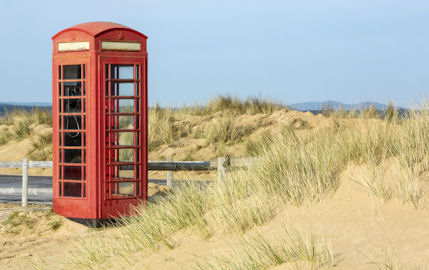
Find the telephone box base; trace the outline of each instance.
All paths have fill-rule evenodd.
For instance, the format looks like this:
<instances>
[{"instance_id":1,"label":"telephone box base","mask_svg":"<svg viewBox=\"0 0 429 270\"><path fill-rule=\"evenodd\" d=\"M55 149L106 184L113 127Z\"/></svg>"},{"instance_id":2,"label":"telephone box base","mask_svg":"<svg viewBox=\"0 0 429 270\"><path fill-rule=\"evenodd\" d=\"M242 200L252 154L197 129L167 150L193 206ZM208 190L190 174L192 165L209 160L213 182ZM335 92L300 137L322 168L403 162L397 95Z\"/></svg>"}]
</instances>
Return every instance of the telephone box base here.
<instances>
[{"instance_id":1,"label":"telephone box base","mask_svg":"<svg viewBox=\"0 0 429 270\"><path fill-rule=\"evenodd\" d=\"M70 220L86 226L92 228L110 227L111 226L118 222L114 219L93 219L75 218L66 218Z\"/></svg>"}]
</instances>

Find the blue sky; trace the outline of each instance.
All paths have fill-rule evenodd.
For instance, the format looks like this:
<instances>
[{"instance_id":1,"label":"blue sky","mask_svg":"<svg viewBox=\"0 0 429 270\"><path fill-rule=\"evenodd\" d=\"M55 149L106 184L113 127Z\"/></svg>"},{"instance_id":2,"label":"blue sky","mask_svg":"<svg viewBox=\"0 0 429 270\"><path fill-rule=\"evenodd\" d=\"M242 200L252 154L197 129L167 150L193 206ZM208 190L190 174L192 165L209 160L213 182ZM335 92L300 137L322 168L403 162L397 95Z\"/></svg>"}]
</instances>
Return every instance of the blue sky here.
<instances>
[{"instance_id":1,"label":"blue sky","mask_svg":"<svg viewBox=\"0 0 429 270\"><path fill-rule=\"evenodd\" d=\"M391 100L400 106L429 95L429 1L368 0L224 1L149 1L143 0L57 1L3 1L0 7L0 54L2 61L0 68L0 101L19 102L51 102L51 60L52 46L51 37L60 30L79 23L91 21L112 21L126 25L149 36L148 44L149 60L149 104L158 102L164 106L178 106L197 102L202 103L219 94L229 94L241 97L260 96L287 104L308 101L336 100L347 103L354 103L368 100L385 103Z\"/></svg>"}]
</instances>

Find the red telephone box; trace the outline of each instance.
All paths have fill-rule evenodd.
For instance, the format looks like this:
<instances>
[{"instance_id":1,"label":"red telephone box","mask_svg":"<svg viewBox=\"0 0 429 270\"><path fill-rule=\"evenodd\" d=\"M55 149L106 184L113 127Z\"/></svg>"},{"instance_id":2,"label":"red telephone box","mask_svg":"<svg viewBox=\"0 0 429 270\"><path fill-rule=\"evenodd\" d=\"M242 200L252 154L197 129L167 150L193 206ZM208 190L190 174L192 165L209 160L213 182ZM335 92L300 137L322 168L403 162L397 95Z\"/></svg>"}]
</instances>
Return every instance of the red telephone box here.
<instances>
[{"instance_id":1,"label":"red telephone box","mask_svg":"<svg viewBox=\"0 0 429 270\"><path fill-rule=\"evenodd\" d=\"M129 214L131 206L147 199L147 63L146 36L130 28L119 24L107 22L92 22L77 25L66 29L53 36L53 188L53 210L57 213L69 218L95 226L103 220Z\"/></svg>"}]
</instances>

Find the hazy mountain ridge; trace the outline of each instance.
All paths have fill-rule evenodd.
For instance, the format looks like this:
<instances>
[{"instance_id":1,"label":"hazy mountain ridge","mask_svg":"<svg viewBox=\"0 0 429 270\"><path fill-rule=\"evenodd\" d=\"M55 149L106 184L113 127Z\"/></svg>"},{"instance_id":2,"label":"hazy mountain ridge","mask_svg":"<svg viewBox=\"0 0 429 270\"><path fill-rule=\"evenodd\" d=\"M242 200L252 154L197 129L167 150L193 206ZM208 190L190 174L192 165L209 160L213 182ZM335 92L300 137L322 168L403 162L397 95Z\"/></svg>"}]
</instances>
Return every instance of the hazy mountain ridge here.
<instances>
[{"instance_id":1,"label":"hazy mountain ridge","mask_svg":"<svg viewBox=\"0 0 429 270\"><path fill-rule=\"evenodd\" d=\"M35 108L50 109L51 109L52 105L51 103L35 102L18 103L16 102L0 102L0 115L5 113L3 112L8 111L12 111L18 109L31 110Z\"/></svg>"},{"instance_id":2,"label":"hazy mountain ridge","mask_svg":"<svg viewBox=\"0 0 429 270\"><path fill-rule=\"evenodd\" d=\"M300 111L320 111L323 109L331 109L336 110L340 109L351 110L363 110L367 109L372 106L374 106L376 110L383 110L387 109L387 105L374 102L363 102L355 104L345 104L340 102L334 101L326 101L322 102L309 102L297 103L288 105L289 108Z\"/></svg>"}]
</instances>

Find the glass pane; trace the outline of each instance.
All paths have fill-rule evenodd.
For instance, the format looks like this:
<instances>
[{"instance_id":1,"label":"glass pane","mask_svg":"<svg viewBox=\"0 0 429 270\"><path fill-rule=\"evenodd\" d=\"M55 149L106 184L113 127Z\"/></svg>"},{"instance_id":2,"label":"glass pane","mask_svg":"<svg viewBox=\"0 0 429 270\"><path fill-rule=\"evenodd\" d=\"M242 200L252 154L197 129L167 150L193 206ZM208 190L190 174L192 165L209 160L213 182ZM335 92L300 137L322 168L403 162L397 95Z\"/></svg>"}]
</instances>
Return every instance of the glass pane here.
<instances>
[{"instance_id":1,"label":"glass pane","mask_svg":"<svg viewBox=\"0 0 429 270\"><path fill-rule=\"evenodd\" d=\"M140 86L139 82L136 82L136 96L138 96L140 91Z\"/></svg>"},{"instance_id":2,"label":"glass pane","mask_svg":"<svg viewBox=\"0 0 429 270\"><path fill-rule=\"evenodd\" d=\"M112 79L133 79L133 66L125 66L119 65L121 66L116 65L112 65L111 70L112 75L111 76Z\"/></svg>"},{"instance_id":3,"label":"glass pane","mask_svg":"<svg viewBox=\"0 0 429 270\"><path fill-rule=\"evenodd\" d=\"M70 183L64 182L64 196L75 197L81 197L81 183Z\"/></svg>"},{"instance_id":4,"label":"glass pane","mask_svg":"<svg viewBox=\"0 0 429 270\"><path fill-rule=\"evenodd\" d=\"M114 186L113 193L116 196L134 196L134 189L135 183L133 182L122 182L118 183L114 183L113 186Z\"/></svg>"},{"instance_id":5,"label":"glass pane","mask_svg":"<svg viewBox=\"0 0 429 270\"><path fill-rule=\"evenodd\" d=\"M114 178L119 179L134 179L134 166L132 165L122 165L118 166L113 166L113 174Z\"/></svg>"},{"instance_id":6,"label":"glass pane","mask_svg":"<svg viewBox=\"0 0 429 270\"><path fill-rule=\"evenodd\" d=\"M73 130L77 130L82 129L82 121L81 116L72 115L70 116L64 116L64 129Z\"/></svg>"},{"instance_id":7,"label":"glass pane","mask_svg":"<svg viewBox=\"0 0 429 270\"><path fill-rule=\"evenodd\" d=\"M140 182L137 182L136 185L136 196L140 196Z\"/></svg>"},{"instance_id":8,"label":"glass pane","mask_svg":"<svg viewBox=\"0 0 429 270\"><path fill-rule=\"evenodd\" d=\"M79 65L64 65L63 68L64 75L64 79L81 79L81 66Z\"/></svg>"},{"instance_id":9,"label":"glass pane","mask_svg":"<svg viewBox=\"0 0 429 270\"><path fill-rule=\"evenodd\" d=\"M81 88L81 82L64 82L63 93L64 96L80 96L82 95Z\"/></svg>"},{"instance_id":10,"label":"glass pane","mask_svg":"<svg viewBox=\"0 0 429 270\"><path fill-rule=\"evenodd\" d=\"M64 179L69 180L81 180L82 178L82 170L80 166L64 166Z\"/></svg>"},{"instance_id":11,"label":"glass pane","mask_svg":"<svg viewBox=\"0 0 429 270\"><path fill-rule=\"evenodd\" d=\"M76 133L73 133L68 132L64 133L64 138L65 146L82 146L82 142L81 137L82 139L82 135L80 132Z\"/></svg>"},{"instance_id":12,"label":"glass pane","mask_svg":"<svg viewBox=\"0 0 429 270\"><path fill-rule=\"evenodd\" d=\"M117 149L117 162L134 162L134 149Z\"/></svg>"},{"instance_id":13,"label":"glass pane","mask_svg":"<svg viewBox=\"0 0 429 270\"><path fill-rule=\"evenodd\" d=\"M82 159L82 151L79 149L64 149L64 163L81 163Z\"/></svg>"},{"instance_id":14,"label":"glass pane","mask_svg":"<svg viewBox=\"0 0 429 270\"><path fill-rule=\"evenodd\" d=\"M124 170L120 169L119 172L119 173L118 177L122 179L134 179L134 171L132 170Z\"/></svg>"},{"instance_id":15,"label":"glass pane","mask_svg":"<svg viewBox=\"0 0 429 270\"><path fill-rule=\"evenodd\" d=\"M122 82L120 83L116 82L112 82L111 89L111 95L114 96L134 96L134 83L130 82Z\"/></svg>"},{"instance_id":16,"label":"glass pane","mask_svg":"<svg viewBox=\"0 0 429 270\"><path fill-rule=\"evenodd\" d=\"M133 79L133 66L119 66L119 74L118 79Z\"/></svg>"},{"instance_id":17,"label":"glass pane","mask_svg":"<svg viewBox=\"0 0 429 270\"><path fill-rule=\"evenodd\" d=\"M113 132L109 134L114 137L113 138L112 145L117 146L133 146L134 144L134 132Z\"/></svg>"},{"instance_id":18,"label":"glass pane","mask_svg":"<svg viewBox=\"0 0 429 270\"><path fill-rule=\"evenodd\" d=\"M112 107L112 112L119 113L133 113L134 111L134 99L116 99L111 103L115 105L113 106Z\"/></svg>"},{"instance_id":19,"label":"glass pane","mask_svg":"<svg viewBox=\"0 0 429 270\"><path fill-rule=\"evenodd\" d=\"M118 117L118 122L116 126L115 124L115 129L134 129L134 116L127 116L121 115L119 116Z\"/></svg>"},{"instance_id":20,"label":"glass pane","mask_svg":"<svg viewBox=\"0 0 429 270\"><path fill-rule=\"evenodd\" d=\"M80 113L82 108L81 99L64 99L63 101L64 105L64 109L63 112L66 113Z\"/></svg>"}]
</instances>

